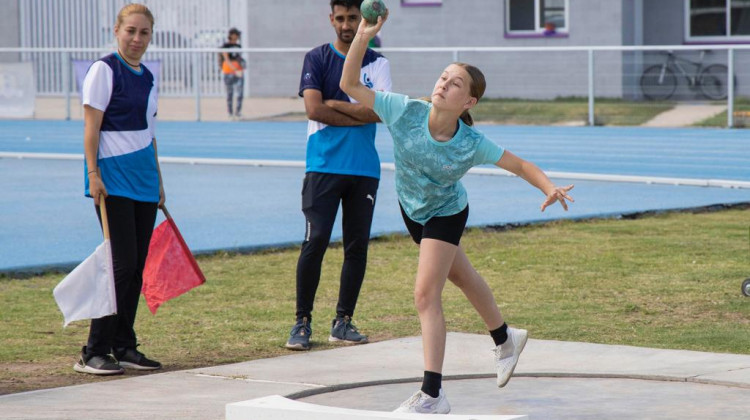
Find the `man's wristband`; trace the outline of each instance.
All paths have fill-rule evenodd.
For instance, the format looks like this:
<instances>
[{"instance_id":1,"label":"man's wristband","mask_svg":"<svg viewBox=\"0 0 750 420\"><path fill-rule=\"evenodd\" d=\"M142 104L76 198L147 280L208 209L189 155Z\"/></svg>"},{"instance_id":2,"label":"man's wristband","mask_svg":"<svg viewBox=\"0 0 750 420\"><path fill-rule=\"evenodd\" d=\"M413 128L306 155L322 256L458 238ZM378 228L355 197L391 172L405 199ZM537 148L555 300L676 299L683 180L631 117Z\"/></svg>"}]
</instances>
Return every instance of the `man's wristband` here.
<instances>
[{"instance_id":1,"label":"man's wristband","mask_svg":"<svg viewBox=\"0 0 750 420\"><path fill-rule=\"evenodd\" d=\"M87 173L88 174L89 174L97 172L97 170L92 170Z\"/></svg>"}]
</instances>

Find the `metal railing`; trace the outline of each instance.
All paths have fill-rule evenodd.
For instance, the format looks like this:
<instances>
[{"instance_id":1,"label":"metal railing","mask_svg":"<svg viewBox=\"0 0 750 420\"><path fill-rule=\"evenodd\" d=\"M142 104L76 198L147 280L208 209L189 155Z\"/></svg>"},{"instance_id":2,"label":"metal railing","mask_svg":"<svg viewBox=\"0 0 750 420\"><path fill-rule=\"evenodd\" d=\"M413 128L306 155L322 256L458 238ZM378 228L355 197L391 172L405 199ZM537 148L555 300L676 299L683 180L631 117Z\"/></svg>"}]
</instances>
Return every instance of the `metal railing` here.
<instances>
[{"instance_id":1,"label":"metal railing","mask_svg":"<svg viewBox=\"0 0 750 420\"><path fill-rule=\"evenodd\" d=\"M382 48L377 50L390 58L395 90L415 96L430 89L441 69L449 62L464 60L478 65L486 73L500 80L499 87L488 87L486 97L499 97L549 99L570 96L586 97L588 106L588 125L596 125L595 107L597 98L625 98L635 101L646 101L638 85L642 71L652 64L665 61L658 53L665 51L695 54L703 50L721 53L711 62L724 64L727 69L726 85L727 127L734 127L735 103L738 82L742 89L739 94L750 99L750 53L750 45L719 44L715 45L604 46L572 47L446 47ZM160 96L195 97L196 120L200 120L200 101L203 96L222 96L224 88L218 63L219 48L186 48L178 49L150 48L143 60L161 60ZM241 52L248 64L246 75L246 96L291 96L296 93L303 56L310 48L243 48L232 52ZM34 63L44 71L63 75L50 83L39 84L41 75L37 75L37 95L64 96L69 110L72 95L77 94L70 62L75 58L92 58L112 51L99 48L0 48L0 60L8 62L23 55L44 60L57 57L52 63ZM742 53L740 61L735 56ZM696 98L686 95L690 101Z\"/></svg>"}]
</instances>

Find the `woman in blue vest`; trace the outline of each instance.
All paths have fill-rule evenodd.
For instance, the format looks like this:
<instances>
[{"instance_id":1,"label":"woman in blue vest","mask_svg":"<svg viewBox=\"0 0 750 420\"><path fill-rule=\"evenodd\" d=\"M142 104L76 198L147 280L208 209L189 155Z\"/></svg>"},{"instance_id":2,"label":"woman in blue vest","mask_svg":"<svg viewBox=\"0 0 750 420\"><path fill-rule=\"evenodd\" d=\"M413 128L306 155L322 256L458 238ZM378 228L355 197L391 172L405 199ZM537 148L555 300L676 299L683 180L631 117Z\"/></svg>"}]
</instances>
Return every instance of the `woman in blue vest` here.
<instances>
[{"instance_id":1,"label":"woman in blue vest","mask_svg":"<svg viewBox=\"0 0 750 420\"><path fill-rule=\"evenodd\" d=\"M498 387L503 387L509 380L527 340L527 330L508 327L501 315L489 286L473 267L459 243L468 217L468 199L460 179L471 167L483 164L493 164L517 175L547 195L541 206L541 211L557 201L567 210L566 200L573 201L568 192L574 186L556 187L539 168L497 145L475 129L469 111L483 95L486 86L484 76L476 67L462 63L453 63L443 71L436 83L429 101L411 99L401 94L369 90L358 81L358 68L370 39L378 33L388 16L378 18L377 24L370 25L363 19L346 57L340 84L341 89L361 104L374 110L388 128L393 138L396 170L395 184L403 218L410 234L420 249L414 297L421 325L425 367L422 387L395 411L444 414L451 410L441 385L446 339L445 321L442 309L441 295L447 279L459 287L485 322L495 345L495 366Z\"/></svg>"},{"instance_id":2,"label":"woman in blue vest","mask_svg":"<svg viewBox=\"0 0 750 420\"><path fill-rule=\"evenodd\" d=\"M92 320L87 345L83 347L80 359L74 366L75 371L97 375L123 374L125 367L140 370L153 370L161 368L161 363L149 359L139 351L134 326L142 282L142 275L158 207L163 205L165 198L158 161L154 128L157 105L157 92L153 75L140 61L152 38L154 19L148 8L140 4L128 4L118 14L114 29L118 50L94 62L87 72L82 89L82 100L84 111L85 194L93 198L97 214L101 220L100 197L104 197L109 223L118 314Z\"/></svg>"}]
</instances>

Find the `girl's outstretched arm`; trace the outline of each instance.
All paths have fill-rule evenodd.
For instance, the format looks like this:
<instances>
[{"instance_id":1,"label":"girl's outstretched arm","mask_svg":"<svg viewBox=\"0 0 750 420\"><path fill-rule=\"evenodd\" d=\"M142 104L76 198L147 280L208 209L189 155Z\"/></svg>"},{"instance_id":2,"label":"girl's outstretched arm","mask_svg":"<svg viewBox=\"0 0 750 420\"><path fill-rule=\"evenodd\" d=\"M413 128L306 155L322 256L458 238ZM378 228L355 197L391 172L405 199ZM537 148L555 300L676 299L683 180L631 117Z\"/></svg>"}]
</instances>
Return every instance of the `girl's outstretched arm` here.
<instances>
[{"instance_id":1,"label":"girl's outstretched arm","mask_svg":"<svg viewBox=\"0 0 750 420\"><path fill-rule=\"evenodd\" d=\"M566 212L568 209L567 201L574 202L567 192L574 188L572 184L565 187L558 187L554 185L544 172L532 163L521 158L506 150L500 160L495 165L517 175L539 189L547 196L541 207L541 212L558 200Z\"/></svg>"},{"instance_id":2,"label":"girl's outstretched arm","mask_svg":"<svg viewBox=\"0 0 750 420\"><path fill-rule=\"evenodd\" d=\"M361 68L361 64L369 42L380 30L386 20L388 15L378 18L376 25L370 25L364 18L362 18L355 37L351 45L346 57L340 82L340 87L345 93L365 107L373 109L375 100L375 93L371 90L362 84L359 80Z\"/></svg>"}]
</instances>

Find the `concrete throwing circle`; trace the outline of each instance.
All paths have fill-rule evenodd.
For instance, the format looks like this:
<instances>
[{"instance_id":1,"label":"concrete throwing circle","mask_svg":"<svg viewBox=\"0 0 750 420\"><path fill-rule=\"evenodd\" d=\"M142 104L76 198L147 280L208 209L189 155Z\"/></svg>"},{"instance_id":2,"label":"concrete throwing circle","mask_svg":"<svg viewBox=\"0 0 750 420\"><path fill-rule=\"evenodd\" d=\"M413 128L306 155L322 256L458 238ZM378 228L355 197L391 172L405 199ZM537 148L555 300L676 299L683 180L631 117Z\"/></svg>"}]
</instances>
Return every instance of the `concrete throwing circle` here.
<instances>
[{"instance_id":1,"label":"concrete throwing circle","mask_svg":"<svg viewBox=\"0 0 750 420\"><path fill-rule=\"evenodd\" d=\"M624 419L628 418L673 419L742 418L747 415L747 404L750 399L750 389L701 383L637 379L606 378L546 377L514 377L505 388L498 389L494 378L480 379L444 380L443 387L452 409L451 414L496 415L526 414L531 419ZM420 383L398 383L392 384L360 387L320 394L297 399L308 403L365 410L392 411L420 387Z\"/></svg>"}]
</instances>

